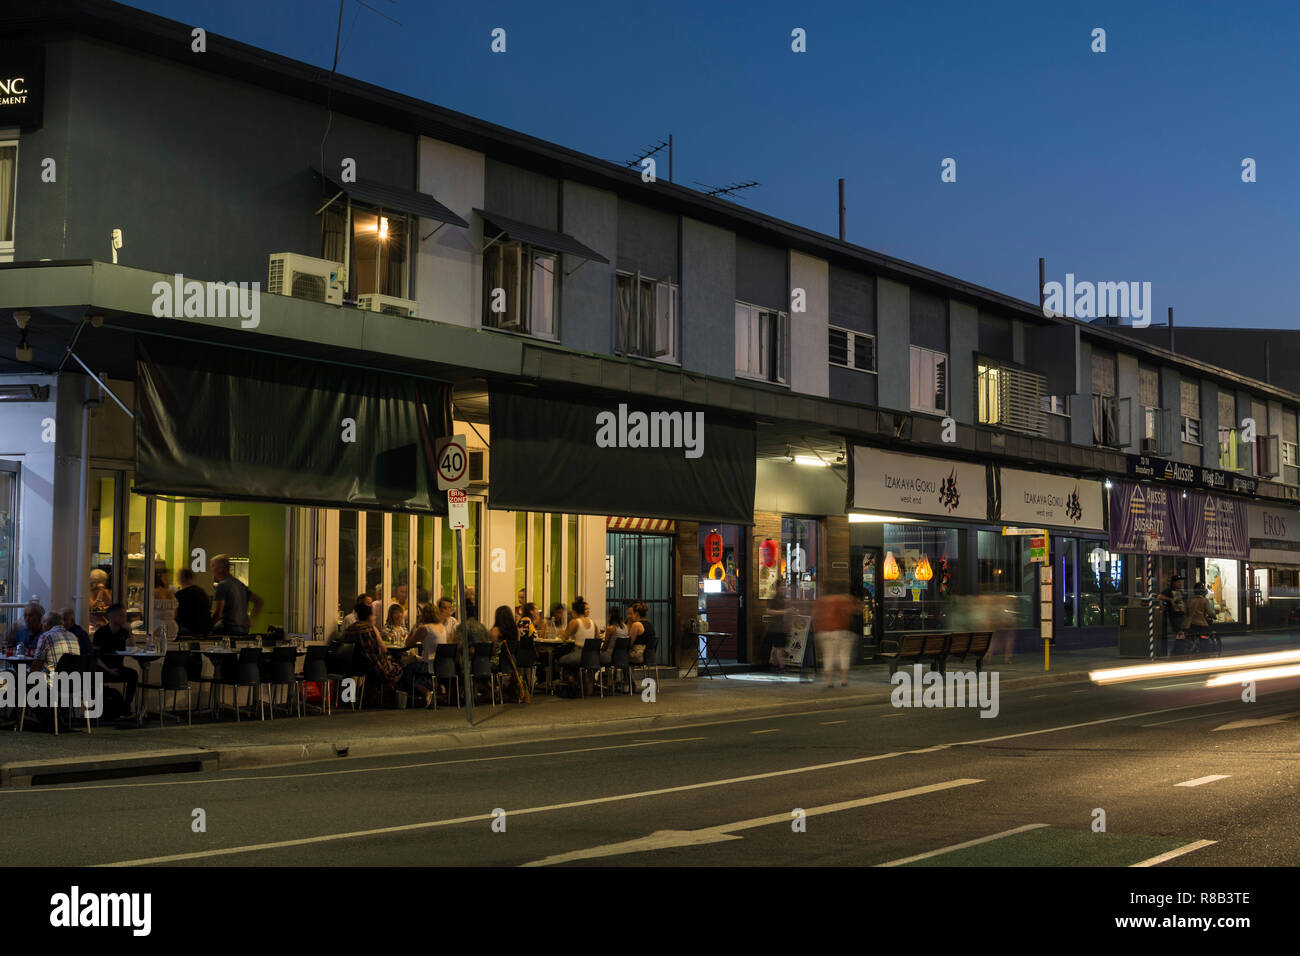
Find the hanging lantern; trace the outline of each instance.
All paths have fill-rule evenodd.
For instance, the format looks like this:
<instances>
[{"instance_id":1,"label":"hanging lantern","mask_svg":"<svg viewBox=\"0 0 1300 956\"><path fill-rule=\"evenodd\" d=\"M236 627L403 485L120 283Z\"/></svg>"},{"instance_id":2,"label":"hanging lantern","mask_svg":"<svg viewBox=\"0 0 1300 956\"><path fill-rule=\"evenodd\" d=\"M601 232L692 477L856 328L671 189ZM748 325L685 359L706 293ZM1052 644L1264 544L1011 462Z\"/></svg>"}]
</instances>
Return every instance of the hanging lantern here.
<instances>
[{"instance_id":1,"label":"hanging lantern","mask_svg":"<svg viewBox=\"0 0 1300 956\"><path fill-rule=\"evenodd\" d=\"M899 579L899 568L892 552L887 552L883 567L883 578L888 581L894 581Z\"/></svg>"},{"instance_id":2,"label":"hanging lantern","mask_svg":"<svg viewBox=\"0 0 1300 956\"><path fill-rule=\"evenodd\" d=\"M933 571L926 555L924 553L914 570L915 579L925 582L930 581L933 577Z\"/></svg>"},{"instance_id":3,"label":"hanging lantern","mask_svg":"<svg viewBox=\"0 0 1300 956\"><path fill-rule=\"evenodd\" d=\"M779 549L779 544L773 539L769 538L762 541L760 545L760 561L763 567L769 568L775 566L778 557Z\"/></svg>"},{"instance_id":4,"label":"hanging lantern","mask_svg":"<svg viewBox=\"0 0 1300 956\"><path fill-rule=\"evenodd\" d=\"M718 531L714 530L706 536L704 543L704 555L705 563L711 565L721 563L724 550L724 539Z\"/></svg>"}]
</instances>

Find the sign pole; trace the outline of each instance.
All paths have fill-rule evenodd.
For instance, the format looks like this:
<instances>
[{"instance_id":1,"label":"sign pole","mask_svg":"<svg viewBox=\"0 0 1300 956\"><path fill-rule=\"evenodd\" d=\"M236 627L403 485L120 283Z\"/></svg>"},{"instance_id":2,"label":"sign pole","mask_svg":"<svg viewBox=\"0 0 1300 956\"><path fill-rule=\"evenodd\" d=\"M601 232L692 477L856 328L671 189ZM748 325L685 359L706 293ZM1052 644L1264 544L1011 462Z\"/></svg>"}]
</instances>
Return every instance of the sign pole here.
<instances>
[{"instance_id":1,"label":"sign pole","mask_svg":"<svg viewBox=\"0 0 1300 956\"><path fill-rule=\"evenodd\" d=\"M465 683L467 720L472 726L473 720L473 707L474 699L470 657L468 622L466 618L466 608L464 578L464 566L463 531L457 527L455 534L457 569L457 583L459 598L459 617L462 633L462 663Z\"/></svg>"},{"instance_id":2,"label":"sign pole","mask_svg":"<svg viewBox=\"0 0 1300 956\"><path fill-rule=\"evenodd\" d=\"M1155 660L1155 599L1153 577L1153 565L1150 550L1150 542L1148 537L1147 542L1148 549L1145 561L1145 570L1146 588L1148 596L1148 630L1149 660Z\"/></svg>"}]
</instances>

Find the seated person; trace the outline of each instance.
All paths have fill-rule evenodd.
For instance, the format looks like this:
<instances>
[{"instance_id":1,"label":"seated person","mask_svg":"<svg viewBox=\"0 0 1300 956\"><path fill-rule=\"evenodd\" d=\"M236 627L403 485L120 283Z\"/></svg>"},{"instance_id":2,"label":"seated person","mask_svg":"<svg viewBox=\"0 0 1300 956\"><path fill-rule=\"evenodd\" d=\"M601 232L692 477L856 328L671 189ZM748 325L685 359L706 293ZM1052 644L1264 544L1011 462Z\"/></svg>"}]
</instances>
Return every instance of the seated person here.
<instances>
[{"instance_id":1,"label":"seated person","mask_svg":"<svg viewBox=\"0 0 1300 956\"><path fill-rule=\"evenodd\" d=\"M1186 628L1190 637L1208 636L1211 624L1215 616L1214 612L1206 595L1206 589L1203 583L1197 583L1195 587L1193 597L1187 602L1186 609L1187 615Z\"/></svg>"},{"instance_id":2,"label":"seated person","mask_svg":"<svg viewBox=\"0 0 1300 956\"><path fill-rule=\"evenodd\" d=\"M572 651L557 660L557 664L562 667L580 667L583 646L588 639L595 638L597 629L595 624L589 616L589 606L580 596L572 604L572 616L560 639L567 642L572 641L576 645Z\"/></svg>"},{"instance_id":3,"label":"seated person","mask_svg":"<svg viewBox=\"0 0 1300 956\"><path fill-rule=\"evenodd\" d=\"M100 665L106 675L105 682L124 684L123 696L127 711L133 714L133 703L139 678L136 672L118 655L132 645L132 633L129 627L125 607L118 602L109 606L104 613L108 623L94 631L92 641L99 658Z\"/></svg>"},{"instance_id":4,"label":"seated person","mask_svg":"<svg viewBox=\"0 0 1300 956\"><path fill-rule=\"evenodd\" d=\"M384 628L384 638L389 644L405 645L409 635L405 620L406 615L405 608L400 604L394 603L389 606Z\"/></svg>"},{"instance_id":5,"label":"seated person","mask_svg":"<svg viewBox=\"0 0 1300 956\"><path fill-rule=\"evenodd\" d=\"M421 661L413 661L403 666L394 661L371 619L374 610L371 605L361 604L356 609L356 621L344 631L344 639L355 643L357 650L367 663L369 672L392 689L397 690L405 681L421 693L424 703L428 704L428 679Z\"/></svg>"},{"instance_id":6,"label":"seated person","mask_svg":"<svg viewBox=\"0 0 1300 956\"><path fill-rule=\"evenodd\" d=\"M629 637L628 629L623 621L621 612L616 608L611 608L608 613L608 623L605 631L604 640L600 657L603 666L608 667L612 665L613 649L617 639Z\"/></svg>"},{"instance_id":7,"label":"seated person","mask_svg":"<svg viewBox=\"0 0 1300 956\"><path fill-rule=\"evenodd\" d=\"M59 613L52 611L44 614L41 622L42 632L37 640L33 655L34 660L33 669L43 667L47 675L53 675L60 657L66 654L79 655L80 647L76 637L62 627L62 618Z\"/></svg>"},{"instance_id":8,"label":"seated person","mask_svg":"<svg viewBox=\"0 0 1300 956\"><path fill-rule=\"evenodd\" d=\"M649 610L645 602L637 601L628 610L628 632L632 641L631 650L632 664L641 665L645 663L645 655L650 641L655 635L653 623L649 619Z\"/></svg>"},{"instance_id":9,"label":"seated person","mask_svg":"<svg viewBox=\"0 0 1300 956\"><path fill-rule=\"evenodd\" d=\"M21 655L30 654L35 648L39 636L42 632L41 624L45 611L42 605L34 601L27 604L24 608L21 622L15 622L11 627L6 637L6 643L15 645L15 653Z\"/></svg>"}]
</instances>

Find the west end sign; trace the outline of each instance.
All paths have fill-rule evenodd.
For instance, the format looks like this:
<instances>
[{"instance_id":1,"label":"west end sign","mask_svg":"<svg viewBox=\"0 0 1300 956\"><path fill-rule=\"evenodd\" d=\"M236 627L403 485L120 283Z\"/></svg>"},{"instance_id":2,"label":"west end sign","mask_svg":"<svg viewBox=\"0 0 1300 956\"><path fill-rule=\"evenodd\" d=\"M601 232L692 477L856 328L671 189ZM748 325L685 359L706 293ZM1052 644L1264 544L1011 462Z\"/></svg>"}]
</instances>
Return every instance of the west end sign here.
<instances>
[{"instance_id":1,"label":"west end sign","mask_svg":"<svg viewBox=\"0 0 1300 956\"><path fill-rule=\"evenodd\" d=\"M1127 473L1133 477L1158 480L1189 487L1195 487L1246 495L1256 495L1259 483L1257 478L1243 476L1235 473L1148 456L1127 455Z\"/></svg>"}]
</instances>

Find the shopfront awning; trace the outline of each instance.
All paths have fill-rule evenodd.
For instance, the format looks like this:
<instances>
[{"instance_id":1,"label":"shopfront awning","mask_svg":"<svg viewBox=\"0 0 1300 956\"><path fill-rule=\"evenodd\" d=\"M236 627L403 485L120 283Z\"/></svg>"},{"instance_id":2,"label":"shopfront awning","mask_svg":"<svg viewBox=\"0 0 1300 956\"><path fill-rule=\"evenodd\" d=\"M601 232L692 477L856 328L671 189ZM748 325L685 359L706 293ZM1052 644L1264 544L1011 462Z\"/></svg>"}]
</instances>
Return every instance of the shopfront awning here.
<instances>
[{"instance_id":1,"label":"shopfront awning","mask_svg":"<svg viewBox=\"0 0 1300 956\"><path fill-rule=\"evenodd\" d=\"M545 229L475 208L476 213L484 220L484 241L517 241L546 250L608 265L609 260L570 235Z\"/></svg>"},{"instance_id":2,"label":"shopfront awning","mask_svg":"<svg viewBox=\"0 0 1300 956\"><path fill-rule=\"evenodd\" d=\"M342 192L357 201L390 210L467 228L468 222L428 194L396 186L361 180L349 183L340 183L324 175L318 170L313 171L324 179L333 192Z\"/></svg>"},{"instance_id":3,"label":"shopfront awning","mask_svg":"<svg viewBox=\"0 0 1300 956\"><path fill-rule=\"evenodd\" d=\"M364 366L334 365L239 349L200 345L167 338L139 336L136 341L135 452L137 493L437 514L446 514L446 498L436 490L432 464L435 440L451 432L449 386L398 374L379 374Z\"/></svg>"},{"instance_id":4,"label":"shopfront awning","mask_svg":"<svg viewBox=\"0 0 1300 956\"><path fill-rule=\"evenodd\" d=\"M503 387L492 390L490 403L491 449L489 504L491 508L752 524L756 474L755 431L753 423L717 414L708 409L607 393L577 393Z\"/></svg>"}]
</instances>

